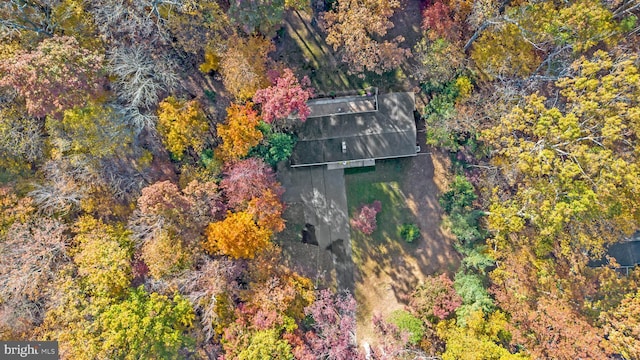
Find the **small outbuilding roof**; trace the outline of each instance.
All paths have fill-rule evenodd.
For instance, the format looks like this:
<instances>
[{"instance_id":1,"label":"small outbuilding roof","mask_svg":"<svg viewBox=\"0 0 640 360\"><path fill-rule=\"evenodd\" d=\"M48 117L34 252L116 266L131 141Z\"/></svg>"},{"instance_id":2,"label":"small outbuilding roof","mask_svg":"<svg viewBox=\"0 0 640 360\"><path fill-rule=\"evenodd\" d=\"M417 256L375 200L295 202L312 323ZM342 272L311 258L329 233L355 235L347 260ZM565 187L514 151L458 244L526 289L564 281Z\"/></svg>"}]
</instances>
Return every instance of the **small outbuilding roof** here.
<instances>
[{"instance_id":1,"label":"small outbuilding roof","mask_svg":"<svg viewBox=\"0 0 640 360\"><path fill-rule=\"evenodd\" d=\"M298 141L290 158L292 167L320 165L358 160L368 160L412 156L416 156L416 127L414 119L415 99L413 93L390 93L381 95L347 99L321 99L308 102L314 116L307 119L298 135ZM323 113L330 113L323 117Z\"/></svg>"},{"instance_id":2,"label":"small outbuilding roof","mask_svg":"<svg viewBox=\"0 0 640 360\"><path fill-rule=\"evenodd\" d=\"M608 255L616 259L616 262L621 266L634 266L640 264L640 240L633 241L628 241L614 244L609 247L608 251Z\"/></svg>"}]
</instances>

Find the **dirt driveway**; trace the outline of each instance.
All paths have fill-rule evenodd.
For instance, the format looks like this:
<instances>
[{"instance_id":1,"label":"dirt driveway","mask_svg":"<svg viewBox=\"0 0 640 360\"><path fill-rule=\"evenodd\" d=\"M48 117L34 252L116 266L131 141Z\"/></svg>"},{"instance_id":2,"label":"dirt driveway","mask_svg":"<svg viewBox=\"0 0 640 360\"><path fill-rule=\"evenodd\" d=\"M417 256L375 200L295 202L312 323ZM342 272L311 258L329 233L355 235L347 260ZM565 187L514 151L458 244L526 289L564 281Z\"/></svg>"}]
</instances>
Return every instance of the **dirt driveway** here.
<instances>
[{"instance_id":1,"label":"dirt driveway","mask_svg":"<svg viewBox=\"0 0 640 360\"><path fill-rule=\"evenodd\" d=\"M379 200L383 203L382 210L378 215L378 229L370 236L352 231L351 238L354 255L355 271L355 294L358 305L357 320L358 324L357 337L360 342L376 343L376 335L371 323L372 315L378 313L385 317L407 304L415 287L428 276L444 272L452 274L459 266L460 256L453 247L454 237L442 227L442 211L437 200L446 185L447 155L423 153L415 157L377 162L375 170L347 175L346 179L350 210L374 200ZM421 238L409 244L401 238L397 231L398 226L408 222L416 224L420 228Z\"/></svg>"}]
</instances>

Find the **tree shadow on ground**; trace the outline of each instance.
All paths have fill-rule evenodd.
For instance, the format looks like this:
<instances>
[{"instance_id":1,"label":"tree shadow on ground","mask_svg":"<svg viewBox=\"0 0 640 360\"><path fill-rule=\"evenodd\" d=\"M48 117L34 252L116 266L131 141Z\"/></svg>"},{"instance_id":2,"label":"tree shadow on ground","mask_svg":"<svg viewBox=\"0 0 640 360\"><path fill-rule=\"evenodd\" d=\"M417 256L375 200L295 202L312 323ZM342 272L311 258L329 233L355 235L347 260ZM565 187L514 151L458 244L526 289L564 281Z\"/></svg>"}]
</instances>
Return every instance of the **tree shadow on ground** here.
<instances>
[{"instance_id":1,"label":"tree shadow on ground","mask_svg":"<svg viewBox=\"0 0 640 360\"><path fill-rule=\"evenodd\" d=\"M430 275L444 272L453 273L459 265L460 256L453 247L453 236L441 228L442 212L438 203L439 190L433 180L434 167L429 155L420 155L413 158L377 162L375 171L369 172L347 173L346 180L350 214L354 213L360 205L377 200L382 201L382 210L378 215L378 228L370 237L352 229L351 236L355 267L356 297L359 307L358 315L360 338L373 335L369 324L371 315L376 312L385 315L407 304L414 289L423 279ZM398 229L403 223L414 223L421 229L421 237L412 243L408 243L401 238Z\"/></svg>"},{"instance_id":2,"label":"tree shadow on ground","mask_svg":"<svg viewBox=\"0 0 640 360\"><path fill-rule=\"evenodd\" d=\"M286 14L283 29L275 40L276 44L276 50L273 56L276 60L281 61L290 66L294 64L301 64L295 71L301 76L308 75L319 95L329 96L333 93L338 94L343 91L355 90L373 86L378 87L382 93L397 91L417 91L417 84L411 77L415 65L412 58L408 58L398 69L382 74L367 72L360 74L350 74L347 65L343 63L332 47L327 44L325 40L326 34L321 28L318 22L319 13L314 13L302 11L293 11ZM391 19L395 25L383 39L392 39L401 34L405 39L401 46L410 49L414 47L421 35L420 25L421 19L421 0L416 0L403 1L402 6Z\"/></svg>"}]
</instances>

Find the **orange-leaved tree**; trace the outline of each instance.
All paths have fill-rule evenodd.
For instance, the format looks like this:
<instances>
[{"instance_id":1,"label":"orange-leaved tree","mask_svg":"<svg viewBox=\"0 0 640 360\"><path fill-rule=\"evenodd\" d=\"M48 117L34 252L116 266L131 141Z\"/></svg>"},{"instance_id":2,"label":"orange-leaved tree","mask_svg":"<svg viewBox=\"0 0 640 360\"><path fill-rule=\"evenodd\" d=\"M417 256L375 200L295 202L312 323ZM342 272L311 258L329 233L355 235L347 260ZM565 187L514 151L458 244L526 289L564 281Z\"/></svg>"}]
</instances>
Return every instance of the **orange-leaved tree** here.
<instances>
[{"instance_id":1,"label":"orange-leaved tree","mask_svg":"<svg viewBox=\"0 0 640 360\"><path fill-rule=\"evenodd\" d=\"M265 248L269 243L269 239L271 235L271 231L262 227L257 225L252 215L246 212L239 212L233 213L229 212L226 218L221 221L211 223L206 230L206 239L203 246L208 252L213 253L219 252L236 259L241 258L246 258L250 259L254 257L256 253Z\"/></svg>"},{"instance_id":2,"label":"orange-leaved tree","mask_svg":"<svg viewBox=\"0 0 640 360\"><path fill-rule=\"evenodd\" d=\"M282 216L284 209L284 205L277 194L272 189L268 189L259 197L255 197L249 201L247 211L254 216L259 226L269 229L275 233L280 232L285 229L285 222Z\"/></svg>"},{"instance_id":3,"label":"orange-leaved tree","mask_svg":"<svg viewBox=\"0 0 640 360\"><path fill-rule=\"evenodd\" d=\"M410 50L399 46L405 39L400 35L390 41L386 40L382 41L376 40L386 36L389 29L394 26L390 19L396 9L400 7L400 2L396 0L346 0L340 2L330 11L323 13L323 25L327 33L326 40L340 56L343 62L347 63L351 72L358 73L369 71L380 74L395 69L411 54Z\"/></svg>"},{"instance_id":4,"label":"orange-leaved tree","mask_svg":"<svg viewBox=\"0 0 640 360\"><path fill-rule=\"evenodd\" d=\"M216 150L218 157L224 160L238 159L246 156L251 148L259 144L263 137L262 133L258 128L260 120L258 113L254 110L251 101L243 105L237 104L231 104L227 109L226 124L217 124L217 135L224 141Z\"/></svg>"}]
</instances>

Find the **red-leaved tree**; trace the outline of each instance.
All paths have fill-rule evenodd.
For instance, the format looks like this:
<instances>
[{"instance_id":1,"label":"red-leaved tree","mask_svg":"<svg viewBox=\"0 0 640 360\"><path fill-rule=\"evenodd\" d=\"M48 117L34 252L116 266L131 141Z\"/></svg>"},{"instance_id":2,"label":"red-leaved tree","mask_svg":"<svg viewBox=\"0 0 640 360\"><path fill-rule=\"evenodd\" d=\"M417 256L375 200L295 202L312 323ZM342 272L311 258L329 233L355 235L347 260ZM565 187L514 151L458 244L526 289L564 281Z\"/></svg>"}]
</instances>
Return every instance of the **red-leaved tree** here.
<instances>
[{"instance_id":1,"label":"red-leaved tree","mask_svg":"<svg viewBox=\"0 0 640 360\"><path fill-rule=\"evenodd\" d=\"M103 89L103 79L101 75L103 56L96 52L81 48L75 38L67 36L55 36L41 42L35 50L30 52L20 52L12 58L0 63L0 87L12 87L25 99L28 113L35 117L43 117L49 114L60 115L63 110L86 104L87 99L95 99Z\"/></svg>"},{"instance_id":2,"label":"red-leaved tree","mask_svg":"<svg viewBox=\"0 0 640 360\"><path fill-rule=\"evenodd\" d=\"M363 205L360 209L357 214L350 222L351 226L358 230L367 235L371 235L375 231L377 227L377 222L376 217L377 213L381 211L381 202L377 200L372 203Z\"/></svg>"},{"instance_id":3,"label":"red-leaved tree","mask_svg":"<svg viewBox=\"0 0 640 360\"><path fill-rule=\"evenodd\" d=\"M263 161L257 158L250 158L229 165L224 172L224 178L220 184L228 200L228 205L235 209L243 208L251 199L260 197L269 189L279 196L283 193L283 189L276 180L273 170Z\"/></svg>"},{"instance_id":4,"label":"red-leaved tree","mask_svg":"<svg viewBox=\"0 0 640 360\"><path fill-rule=\"evenodd\" d=\"M395 325L384 320L381 314L374 314L372 318L372 323L376 332L378 335L378 343L371 348L371 358L374 360L390 360L401 359L403 353L407 352L407 348L409 343L409 333L400 329Z\"/></svg>"},{"instance_id":5,"label":"red-leaved tree","mask_svg":"<svg viewBox=\"0 0 640 360\"><path fill-rule=\"evenodd\" d=\"M265 122L270 123L279 119L285 119L292 114L298 117L301 121L305 121L310 112L310 108L306 105L306 101L313 96L313 91L310 87L310 79L306 76L300 81L296 78L292 70L286 68L280 77L275 80L275 84L265 89L258 90L253 98L254 102L258 104L262 104L262 117Z\"/></svg>"},{"instance_id":6,"label":"red-leaved tree","mask_svg":"<svg viewBox=\"0 0 640 360\"><path fill-rule=\"evenodd\" d=\"M424 321L433 323L445 319L457 309L462 303L462 299L456 292L453 286L453 281L444 273L439 276L431 276L425 279L423 283L417 287L412 296L410 303L411 309Z\"/></svg>"},{"instance_id":7,"label":"red-leaved tree","mask_svg":"<svg viewBox=\"0 0 640 360\"><path fill-rule=\"evenodd\" d=\"M422 29L426 31L431 31L430 38L445 38L451 41L456 40L460 37L460 27L453 21L451 8L441 0L437 0L427 6L423 12L423 18Z\"/></svg>"},{"instance_id":8,"label":"red-leaved tree","mask_svg":"<svg viewBox=\"0 0 640 360\"><path fill-rule=\"evenodd\" d=\"M336 360L350 360L359 358L355 336L356 321L355 317L356 303L355 299L348 293L344 294L333 294L328 290L323 290L318 293L316 301L311 305L305 309L305 313L313 318L314 322L313 327L314 331L306 334L307 340L316 356L321 359Z\"/></svg>"}]
</instances>

